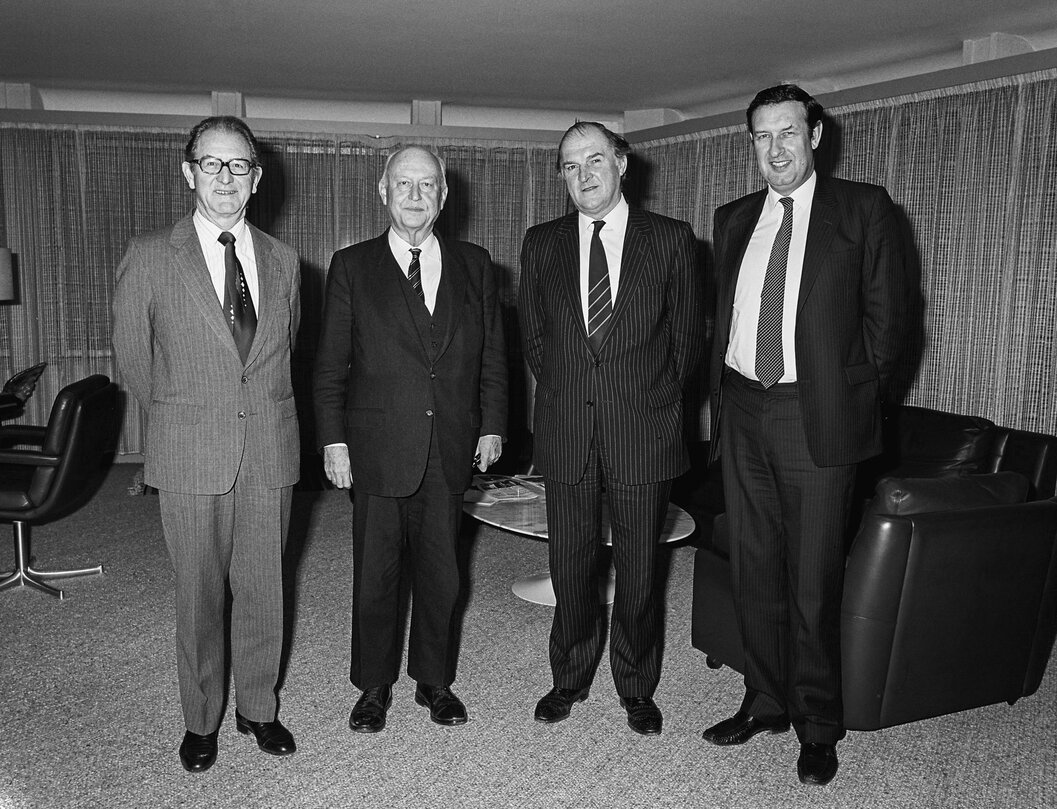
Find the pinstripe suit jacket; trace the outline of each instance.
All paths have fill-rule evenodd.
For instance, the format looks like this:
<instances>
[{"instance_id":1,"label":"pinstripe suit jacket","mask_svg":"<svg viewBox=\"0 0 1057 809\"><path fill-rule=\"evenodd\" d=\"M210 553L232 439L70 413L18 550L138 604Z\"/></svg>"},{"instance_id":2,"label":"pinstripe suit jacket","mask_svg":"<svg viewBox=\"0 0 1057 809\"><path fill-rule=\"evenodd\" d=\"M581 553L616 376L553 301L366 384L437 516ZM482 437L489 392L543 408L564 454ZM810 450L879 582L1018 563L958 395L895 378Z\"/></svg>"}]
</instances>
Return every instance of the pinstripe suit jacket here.
<instances>
[{"instance_id":1,"label":"pinstripe suit jacket","mask_svg":"<svg viewBox=\"0 0 1057 809\"><path fill-rule=\"evenodd\" d=\"M583 474L593 433L597 429L614 477L631 485L673 479L689 466L683 435L682 390L701 353L703 332L694 235L690 224L630 207L619 282L612 320L596 358L590 347L582 314L579 278L580 268L577 213L529 228L522 245L519 311L527 360L536 379L534 422L534 462L546 476L563 483L576 483Z\"/></svg>"},{"instance_id":2,"label":"pinstripe suit jacket","mask_svg":"<svg viewBox=\"0 0 1057 809\"><path fill-rule=\"evenodd\" d=\"M451 493L463 493L471 481L473 455L480 435L505 435L507 412L507 376L504 338L493 264L486 250L474 244L439 238L442 268L433 322L405 279L392 253L387 230L379 236L335 252L327 277L325 313L316 360L314 383L318 444L347 443L356 491L387 497L409 497L419 486L427 464L432 432L436 430L446 480ZM421 313L427 330L446 323L431 340L416 325L413 307Z\"/></svg>"},{"instance_id":3,"label":"pinstripe suit jacket","mask_svg":"<svg viewBox=\"0 0 1057 809\"><path fill-rule=\"evenodd\" d=\"M299 260L293 249L250 225L261 292L257 331L244 368L209 274L190 215L171 226L132 239L117 272L113 344L121 377L146 412L148 429L145 456L145 483L167 491L196 494L223 494L232 488L241 467L252 470L254 480L271 489L295 484L299 474L299 437L290 370L291 353L299 322Z\"/></svg>"},{"instance_id":4,"label":"pinstripe suit jacket","mask_svg":"<svg viewBox=\"0 0 1057 809\"><path fill-rule=\"evenodd\" d=\"M895 373L905 324L899 319L907 300L902 239L894 204L884 187L818 176L808 230L795 326L795 344L799 395L809 450L818 466L854 464L882 451L880 397ZM713 233L717 276L716 327L710 362L710 394L713 455L719 447L721 383L730 330L734 296L742 259L766 198L765 189L722 206L715 212Z\"/></svg>"}]
</instances>

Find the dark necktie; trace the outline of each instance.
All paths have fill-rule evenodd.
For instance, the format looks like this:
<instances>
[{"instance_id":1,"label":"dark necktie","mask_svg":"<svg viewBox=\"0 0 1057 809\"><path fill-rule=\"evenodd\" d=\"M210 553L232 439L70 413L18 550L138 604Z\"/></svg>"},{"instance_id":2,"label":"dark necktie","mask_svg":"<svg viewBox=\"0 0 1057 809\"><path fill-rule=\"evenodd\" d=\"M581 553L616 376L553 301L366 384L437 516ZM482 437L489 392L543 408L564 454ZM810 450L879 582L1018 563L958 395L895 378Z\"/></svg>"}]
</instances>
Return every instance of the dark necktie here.
<instances>
[{"instance_id":1,"label":"dark necktie","mask_svg":"<svg viewBox=\"0 0 1057 809\"><path fill-rule=\"evenodd\" d=\"M591 238L589 251L588 296L588 336L593 352L598 352L612 316L612 303L611 288L605 251L600 239L600 230L606 223L602 220L597 220L592 223L594 231Z\"/></svg>"},{"instance_id":2,"label":"dark necktie","mask_svg":"<svg viewBox=\"0 0 1057 809\"><path fill-rule=\"evenodd\" d=\"M424 300L424 294L421 282L421 276L420 253L422 252L420 248L411 248L412 260L409 266L408 275L408 279L420 299Z\"/></svg>"},{"instance_id":3,"label":"dark necktie","mask_svg":"<svg viewBox=\"0 0 1057 809\"><path fill-rule=\"evenodd\" d=\"M244 273L235 251L235 237L229 232L223 231L217 239L225 248L225 287L223 309L228 320L241 360L245 363L253 341L257 324L257 319L253 302L248 289Z\"/></svg>"},{"instance_id":4,"label":"dark necktie","mask_svg":"<svg viewBox=\"0 0 1057 809\"><path fill-rule=\"evenodd\" d=\"M783 219L773 244L762 287L758 327L755 368L757 377L765 388L769 388L780 380L785 372L782 343L782 317L784 305L786 273L792 233L793 200L787 196L779 199L784 207Z\"/></svg>"}]
</instances>

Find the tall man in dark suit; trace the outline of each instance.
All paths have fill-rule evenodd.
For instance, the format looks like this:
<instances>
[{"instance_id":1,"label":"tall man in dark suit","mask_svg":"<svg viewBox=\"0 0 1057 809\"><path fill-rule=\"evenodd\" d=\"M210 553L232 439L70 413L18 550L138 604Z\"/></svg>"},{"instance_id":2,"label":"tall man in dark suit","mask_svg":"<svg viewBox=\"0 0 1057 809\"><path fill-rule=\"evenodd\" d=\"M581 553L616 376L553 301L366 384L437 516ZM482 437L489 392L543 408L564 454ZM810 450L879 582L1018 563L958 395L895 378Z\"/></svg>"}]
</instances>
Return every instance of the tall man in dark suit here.
<instances>
[{"instance_id":1,"label":"tall man in dark suit","mask_svg":"<svg viewBox=\"0 0 1057 809\"><path fill-rule=\"evenodd\" d=\"M329 480L338 488L353 488L353 602L351 680L362 692L349 717L352 731L367 733L382 731L399 670L403 638L399 604L401 566L408 561L412 570L412 611L407 671L418 684L414 697L436 723L457 726L468 721L465 707L449 688L455 678L455 612L460 586L455 549L463 494L470 482L474 462L482 472L499 458L507 408L506 360L495 273L487 251L473 244L442 240L432 230L447 195L444 161L427 149L409 146L390 155L378 187L392 224L382 235L335 252L330 268L314 384L319 443L324 447L324 469Z\"/></svg>"},{"instance_id":2,"label":"tall man in dark suit","mask_svg":"<svg viewBox=\"0 0 1057 809\"><path fill-rule=\"evenodd\" d=\"M746 660L744 701L735 715L704 731L704 738L718 745L742 744L761 731L784 732L792 721L801 744L797 776L806 784L827 784L837 772L836 744L843 736L839 637L846 529L856 464L881 452L881 395L894 372L900 345L900 313L904 298L902 242L895 207L886 191L878 186L817 177L813 157L822 133L822 107L798 86L781 85L759 92L747 109L749 130L759 169L768 187L719 208L715 213L714 240L718 283L715 336L710 369L713 447L719 446L731 537L733 589Z\"/></svg>"},{"instance_id":3,"label":"tall man in dark suit","mask_svg":"<svg viewBox=\"0 0 1057 809\"><path fill-rule=\"evenodd\" d=\"M660 634L653 587L656 549L673 479L689 466L683 438L682 394L697 358L702 337L694 235L689 224L629 207L620 190L630 148L626 140L597 123L581 122L568 129L560 142L558 166L577 211L528 230L522 247L519 310L527 360L536 379L534 422L534 462L545 477L551 575L557 599L549 646L554 687L536 704L535 720L551 724L568 717L572 704L587 697L603 640L596 565L601 543L601 501L604 488L611 518L616 584L609 655L616 689L632 730L649 735L661 733L662 715L652 698L660 675Z\"/></svg>"},{"instance_id":4,"label":"tall man in dark suit","mask_svg":"<svg viewBox=\"0 0 1057 809\"><path fill-rule=\"evenodd\" d=\"M295 251L245 222L245 210L262 176L255 139L243 120L214 116L193 127L181 169L196 198L195 212L172 226L132 240L117 272L113 340L116 359L125 382L147 414L144 482L158 489L166 543L176 572L177 662L186 733L180 748L181 762L192 773L208 769L214 763L225 690L224 620L226 584L232 593L230 640L239 732L253 734L263 752L281 756L295 752L294 738L278 720L276 692L283 638L282 555L288 528L292 489L299 476L299 437L290 370L291 353L299 321L299 262Z\"/></svg>"}]
</instances>

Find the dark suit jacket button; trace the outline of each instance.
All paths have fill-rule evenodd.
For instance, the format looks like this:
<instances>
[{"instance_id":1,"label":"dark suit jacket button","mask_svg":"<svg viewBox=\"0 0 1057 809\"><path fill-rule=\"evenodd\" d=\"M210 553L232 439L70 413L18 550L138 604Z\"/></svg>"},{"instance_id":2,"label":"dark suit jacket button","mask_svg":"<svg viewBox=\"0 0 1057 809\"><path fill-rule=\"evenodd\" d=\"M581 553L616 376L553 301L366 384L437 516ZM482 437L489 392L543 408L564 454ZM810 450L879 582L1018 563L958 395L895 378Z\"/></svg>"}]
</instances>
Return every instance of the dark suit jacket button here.
<instances>
[{"instance_id":1,"label":"dark suit jacket button","mask_svg":"<svg viewBox=\"0 0 1057 809\"><path fill-rule=\"evenodd\" d=\"M238 418L241 419L245 419L246 415L245 411L239 411L238 414Z\"/></svg>"},{"instance_id":2,"label":"dark suit jacket button","mask_svg":"<svg viewBox=\"0 0 1057 809\"><path fill-rule=\"evenodd\" d=\"M593 407L594 403L593 401L586 401L586 406L591 407Z\"/></svg>"},{"instance_id":3,"label":"dark suit jacket button","mask_svg":"<svg viewBox=\"0 0 1057 809\"><path fill-rule=\"evenodd\" d=\"M248 377L246 376L242 376L241 379L242 384L247 384L248 382Z\"/></svg>"},{"instance_id":4,"label":"dark suit jacket button","mask_svg":"<svg viewBox=\"0 0 1057 809\"><path fill-rule=\"evenodd\" d=\"M435 379L437 375L433 372L431 372L430 375L430 379Z\"/></svg>"},{"instance_id":5,"label":"dark suit jacket button","mask_svg":"<svg viewBox=\"0 0 1057 809\"><path fill-rule=\"evenodd\" d=\"M429 417L432 417L434 414L432 410L430 409L428 409L425 414Z\"/></svg>"}]
</instances>

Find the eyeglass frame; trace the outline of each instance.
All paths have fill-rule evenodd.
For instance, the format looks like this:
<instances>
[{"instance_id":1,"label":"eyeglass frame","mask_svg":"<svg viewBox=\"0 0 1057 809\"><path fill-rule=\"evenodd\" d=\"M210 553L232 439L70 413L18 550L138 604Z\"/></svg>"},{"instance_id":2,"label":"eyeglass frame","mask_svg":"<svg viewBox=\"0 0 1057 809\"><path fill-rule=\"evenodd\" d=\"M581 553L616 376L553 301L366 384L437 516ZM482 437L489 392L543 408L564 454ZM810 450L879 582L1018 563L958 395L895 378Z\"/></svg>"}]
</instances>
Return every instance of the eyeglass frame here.
<instances>
[{"instance_id":1,"label":"eyeglass frame","mask_svg":"<svg viewBox=\"0 0 1057 809\"><path fill-rule=\"evenodd\" d=\"M186 161L189 163L197 164L201 172L208 176L218 176L226 167L232 176L247 176L251 174L255 168L259 168L260 164L249 158L233 158L227 161L224 161L217 157L211 155L207 155L202 157ZM219 162L220 166L216 172L208 172L202 165L202 160L215 160ZM237 161L246 162L249 166L246 172L242 173L237 173L232 170L231 163Z\"/></svg>"}]
</instances>

